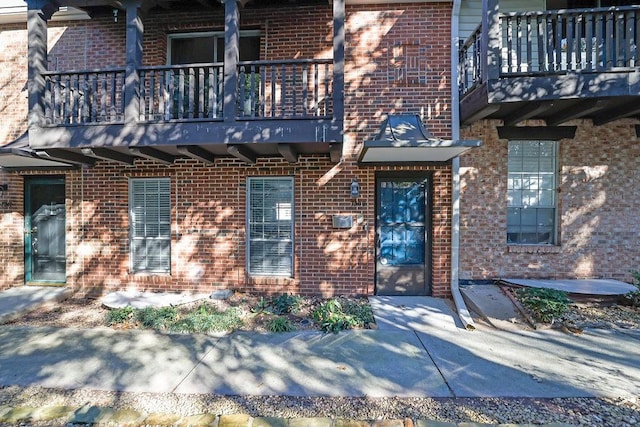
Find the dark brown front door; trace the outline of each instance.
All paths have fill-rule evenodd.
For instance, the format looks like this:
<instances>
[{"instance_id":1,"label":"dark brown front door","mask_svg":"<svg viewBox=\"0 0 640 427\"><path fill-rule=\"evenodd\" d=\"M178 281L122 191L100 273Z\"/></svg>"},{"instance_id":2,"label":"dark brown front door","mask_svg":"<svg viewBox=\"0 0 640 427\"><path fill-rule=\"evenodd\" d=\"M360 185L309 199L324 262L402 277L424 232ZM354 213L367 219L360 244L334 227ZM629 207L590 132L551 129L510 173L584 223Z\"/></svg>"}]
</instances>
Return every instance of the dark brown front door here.
<instances>
[{"instance_id":1,"label":"dark brown front door","mask_svg":"<svg viewBox=\"0 0 640 427\"><path fill-rule=\"evenodd\" d=\"M430 295L428 267L428 231L427 227L428 177L385 177L377 178L376 189L377 202L376 211L376 234L377 238L376 257L376 295Z\"/></svg>"}]
</instances>

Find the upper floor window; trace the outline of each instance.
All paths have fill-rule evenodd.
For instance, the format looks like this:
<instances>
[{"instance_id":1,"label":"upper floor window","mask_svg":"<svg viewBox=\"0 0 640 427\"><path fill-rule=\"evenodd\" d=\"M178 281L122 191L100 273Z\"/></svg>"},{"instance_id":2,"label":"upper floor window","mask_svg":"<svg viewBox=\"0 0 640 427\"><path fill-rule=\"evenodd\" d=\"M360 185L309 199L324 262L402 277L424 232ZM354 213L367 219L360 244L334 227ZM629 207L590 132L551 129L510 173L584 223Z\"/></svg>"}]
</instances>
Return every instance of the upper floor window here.
<instances>
[{"instance_id":1,"label":"upper floor window","mask_svg":"<svg viewBox=\"0 0 640 427\"><path fill-rule=\"evenodd\" d=\"M169 64L175 65L199 63L224 62L224 32L200 32L198 33L190 33L170 34L168 45L169 51L167 57ZM240 61L252 61L260 59L260 32L255 30L240 31L240 43L239 47Z\"/></svg>"},{"instance_id":2,"label":"upper floor window","mask_svg":"<svg viewBox=\"0 0 640 427\"><path fill-rule=\"evenodd\" d=\"M508 201L507 226L507 242L511 244L556 244L556 216L557 202L556 198L557 176L557 143L553 141L508 141L508 183L507 187Z\"/></svg>"},{"instance_id":3,"label":"upper floor window","mask_svg":"<svg viewBox=\"0 0 640 427\"><path fill-rule=\"evenodd\" d=\"M170 199L170 178L165 178L130 179L130 246L131 270L135 272L170 273L171 222Z\"/></svg>"}]
</instances>

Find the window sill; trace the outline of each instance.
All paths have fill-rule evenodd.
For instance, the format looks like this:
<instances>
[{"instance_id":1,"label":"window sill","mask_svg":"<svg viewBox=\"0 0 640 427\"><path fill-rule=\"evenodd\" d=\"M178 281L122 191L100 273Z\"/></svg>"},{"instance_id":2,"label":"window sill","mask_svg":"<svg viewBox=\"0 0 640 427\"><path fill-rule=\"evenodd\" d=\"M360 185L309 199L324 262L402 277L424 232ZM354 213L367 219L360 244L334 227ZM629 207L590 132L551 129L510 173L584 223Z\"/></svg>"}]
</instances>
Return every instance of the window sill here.
<instances>
[{"instance_id":1,"label":"window sill","mask_svg":"<svg viewBox=\"0 0 640 427\"><path fill-rule=\"evenodd\" d=\"M508 253L516 253L539 254L555 254L561 252L561 247L556 245L508 245Z\"/></svg>"}]
</instances>

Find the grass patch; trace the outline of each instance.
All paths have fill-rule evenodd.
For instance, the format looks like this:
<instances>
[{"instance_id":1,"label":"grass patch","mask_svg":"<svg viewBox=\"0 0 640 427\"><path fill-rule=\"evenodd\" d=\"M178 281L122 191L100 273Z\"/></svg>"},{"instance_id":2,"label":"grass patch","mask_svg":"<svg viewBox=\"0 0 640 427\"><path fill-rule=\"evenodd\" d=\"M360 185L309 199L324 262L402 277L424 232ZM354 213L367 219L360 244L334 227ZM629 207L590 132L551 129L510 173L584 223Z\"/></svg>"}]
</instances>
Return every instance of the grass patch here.
<instances>
[{"instance_id":1,"label":"grass patch","mask_svg":"<svg viewBox=\"0 0 640 427\"><path fill-rule=\"evenodd\" d=\"M107 326L111 326L120 325L129 322L133 317L135 309L131 306L127 306L122 308L113 309L108 312L106 316L105 322Z\"/></svg>"},{"instance_id":2,"label":"grass patch","mask_svg":"<svg viewBox=\"0 0 640 427\"><path fill-rule=\"evenodd\" d=\"M267 325L267 329L271 332L278 333L295 331L297 328L288 318L280 316L271 318Z\"/></svg>"},{"instance_id":3,"label":"grass patch","mask_svg":"<svg viewBox=\"0 0 640 427\"><path fill-rule=\"evenodd\" d=\"M135 309L129 306L109 311L106 316L105 323L109 326L123 325L134 321L136 326L147 329L164 330L183 333L201 333L233 331L242 326L241 312L239 308L232 307L220 312L214 307L207 304L202 304L194 310L183 312L172 306L159 308L149 307L142 309Z\"/></svg>"},{"instance_id":4,"label":"grass patch","mask_svg":"<svg viewBox=\"0 0 640 427\"><path fill-rule=\"evenodd\" d=\"M569 305L572 301L568 298L567 293L559 290L539 288L521 288L516 291L516 295L523 305L532 312L537 320L544 323L553 323L560 318L567 310Z\"/></svg>"}]
</instances>

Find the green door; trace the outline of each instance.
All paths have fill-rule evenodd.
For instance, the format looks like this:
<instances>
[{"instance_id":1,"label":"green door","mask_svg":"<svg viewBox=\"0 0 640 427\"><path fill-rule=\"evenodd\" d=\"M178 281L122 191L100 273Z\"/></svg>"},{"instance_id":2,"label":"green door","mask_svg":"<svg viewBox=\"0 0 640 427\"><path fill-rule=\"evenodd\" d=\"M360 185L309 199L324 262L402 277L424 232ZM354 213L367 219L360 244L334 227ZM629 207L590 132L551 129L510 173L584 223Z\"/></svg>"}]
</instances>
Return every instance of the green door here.
<instances>
[{"instance_id":1,"label":"green door","mask_svg":"<svg viewBox=\"0 0 640 427\"><path fill-rule=\"evenodd\" d=\"M32 178L25 181L25 279L27 283L32 282L65 283L66 279L65 230L65 189L64 178Z\"/></svg>"},{"instance_id":2,"label":"green door","mask_svg":"<svg viewBox=\"0 0 640 427\"><path fill-rule=\"evenodd\" d=\"M377 181L376 232L377 236L376 257L376 295L430 295L430 287L428 269L428 253L427 206L427 198L428 177L379 177Z\"/></svg>"}]
</instances>

